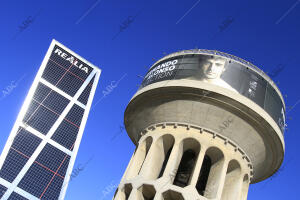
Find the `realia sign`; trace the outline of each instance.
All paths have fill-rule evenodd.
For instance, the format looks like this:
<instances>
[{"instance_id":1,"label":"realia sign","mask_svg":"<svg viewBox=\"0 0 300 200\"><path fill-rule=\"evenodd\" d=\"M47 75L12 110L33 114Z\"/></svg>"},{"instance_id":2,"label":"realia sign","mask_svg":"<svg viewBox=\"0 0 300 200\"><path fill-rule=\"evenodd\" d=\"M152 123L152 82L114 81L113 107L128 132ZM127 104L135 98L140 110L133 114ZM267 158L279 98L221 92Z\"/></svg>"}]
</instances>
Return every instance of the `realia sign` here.
<instances>
[{"instance_id":1,"label":"realia sign","mask_svg":"<svg viewBox=\"0 0 300 200\"><path fill-rule=\"evenodd\" d=\"M78 60L74 57L70 55L68 55L65 51L64 53L61 49L57 48L56 48L54 52L54 54L57 54L58 55L65 60L69 62L76 67L82 70L86 73L88 73L88 68L82 64L79 64Z\"/></svg>"}]
</instances>

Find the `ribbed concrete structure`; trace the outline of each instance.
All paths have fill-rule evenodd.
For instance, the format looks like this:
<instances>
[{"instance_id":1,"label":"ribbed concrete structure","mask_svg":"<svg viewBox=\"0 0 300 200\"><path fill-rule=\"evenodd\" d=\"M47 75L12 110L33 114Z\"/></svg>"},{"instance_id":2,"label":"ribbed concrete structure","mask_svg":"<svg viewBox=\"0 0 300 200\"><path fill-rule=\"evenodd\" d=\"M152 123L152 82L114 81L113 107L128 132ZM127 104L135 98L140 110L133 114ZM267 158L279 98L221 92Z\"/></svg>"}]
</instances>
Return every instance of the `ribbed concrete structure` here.
<instances>
[{"instance_id":1,"label":"ribbed concrete structure","mask_svg":"<svg viewBox=\"0 0 300 200\"><path fill-rule=\"evenodd\" d=\"M284 104L282 96L278 89L271 79L255 66L237 57L216 51L198 50L190 50L176 53L166 56L153 65L144 80L141 87L131 100L125 112L125 126L130 137L137 146L114 197L115 200L204 200L208 199L221 200L243 200L247 199L249 184L258 182L267 178L277 171L282 162L284 154L284 142L283 138L284 124ZM221 67L219 78L219 82L208 81L197 77L189 77L197 73L198 67L202 70L209 65L208 76L214 73L212 68ZM241 69L240 76L249 74L249 89L247 81L231 71ZM225 69L231 73L230 79L226 78ZM243 81L247 84L235 84L236 80ZM264 91L263 104L260 104L261 95ZM221 58L226 67L217 63ZM170 78L166 78L162 73L169 73ZM226 80L220 84L220 80ZM254 92L255 95L247 95Z\"/></svg>"}]
</instances>

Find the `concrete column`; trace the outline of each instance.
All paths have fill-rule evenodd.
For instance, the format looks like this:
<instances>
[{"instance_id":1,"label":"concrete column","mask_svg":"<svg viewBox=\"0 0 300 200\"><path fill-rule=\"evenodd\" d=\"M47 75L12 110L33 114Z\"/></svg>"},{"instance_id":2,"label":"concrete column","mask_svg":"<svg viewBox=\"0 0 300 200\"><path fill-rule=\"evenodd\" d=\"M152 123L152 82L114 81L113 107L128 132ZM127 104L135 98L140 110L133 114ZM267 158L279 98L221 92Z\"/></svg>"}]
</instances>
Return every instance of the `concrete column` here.
<instances>
[{"instance_id":1,"label":"concrete column","mask_svg":"<svg viewBox=\"0 0 300 200\"><path fill-rule=\"evenodd\" d=\"M122 182L126 179L129 169L130 169L133 162L134 158L136 152L135 151L131 158L129 163L125 171L123 176L122 177L121 182Z\"/></svg>"},{"instance_id":2,"label":"concrete column","mask_svg":"<svg viewBox=\"0 0 300 200\"><path fill-rule=\"evenodd\" d=\"M181 158L183 154L183 146L181 142L182 141L175 141L175 143L174 145L171 153L167 164L165 170L163 174L163 177L167 177L167 178L171 184L172 184L176 175Z\"/></svg>"},{"instance_id":3,"label":"concrete column","mask_svg":"<svg viewBox=\"0 0 300 200\"><path fill-rule=\"evenodd\" d=\"M245 175L243 179L243 182L242 187L240 200L247 200L248 191L249 187L249 183L250 185L248 175Z\"/></svg>"},{"instance_id":4,"label":"concrete column","mask_svg":"<svg viewBox=\"0 0 300 200\"><path fill-rule=\"evenodd\" d=\"M240 177L237 182L237 189L236 187L237 194L236 198L237 200L241 200L243 185L243 174L240 174Z\"/></svg>"},{"instance_id":5,"label":"concrete column","mask_svg":"<svg viewBox=\"0 0 300 200\"><path fill-rule=\"evenodd\" d=\"M129 200L144 200L144 198L141 192L136 189L133 189L128 199ZM115 199L117 200L117 198Z\"/></svg>"},{"instance_id":6,"label":"concrete column","mask_svg":"<svg viewBox=\"0 0 300 200\"><path fill-rule=\"evenodd\" d=\"M217 184L218 182L217 186L218 184L216 199L221 199L222 193L224 187L226 174L228 166L228 162L230 162L225 158L224 157L224 162L222 167L220 167L220 175L219 180L216 181L218 181Z\"/></svg>"},{"instance_id":7,"label":"concrete column","mask_svg":"<svg viewBox=\"0 0 300 200\"><path fill-rule=\"evenodd\" d=\"M205 154L207 149L206 147L201 145L199 155L198 154L197 162L194 169L191 180L189 185L194 186L192 187L196 187L202 166Z\"/></svg>"},{"instance_id":8,"label":"concrete column","mask_svg":"<svg viewBox=\"0 0 300 200\"><path fill-rule=\"evenodd\" d=\"M225 180L228 162L224 159L226 158L222 158L222 159L212 164L210 171L206 188L204 195L205 197L210 198L220 199L221 197L224 184Z\"/></svg>"},{"instance_id":9,"label":"concrete column","mask_svg":"<svg viewBox=\"0 0 300 200\"><path fill-rule=\"evenodd\" d=\"M126 179L130 179L136 177L138 174L142 166L145 159L145 157L147 153L147 149L146 140L148 139L146 139L140 143L133 157L133 160L129 169L128 170L126 177Z\"/></svg>"},{"instance_id":10,"label":"concrete column","mask_svg":"<svg viewBox=\"0 0 300 200\"><path fill-rule=\"evenodd\" d=\"M237 168L232 171L226 174L225 182L224 185L222 193L222 200L240 200L241 191L242 189L243 177L241 174L241 169L239 168Z\"/></svg>"},{"instance_id":11,"label":"concrete column","mask_svg":"<svg viewBox=\"0 0 300 200\"><path fill-rule=\"evenodd\" d=\"M162 167L165 157L164 149L163 140L161 137L160 139L154 142L151 147L145 160L141 170L140 173L141 176L147 180L153 180L157 179Z\"/></svg>"},{"instance_id":12,"label":"concrete column","mask_svg":"<svg viewBox=\"0 0 300 200\"><path fill-rule=\"evenodd\" d=\"M161 194L156 194L156 195L153 200L163 200L163 198Z\"/></svg>"}]
</instances>

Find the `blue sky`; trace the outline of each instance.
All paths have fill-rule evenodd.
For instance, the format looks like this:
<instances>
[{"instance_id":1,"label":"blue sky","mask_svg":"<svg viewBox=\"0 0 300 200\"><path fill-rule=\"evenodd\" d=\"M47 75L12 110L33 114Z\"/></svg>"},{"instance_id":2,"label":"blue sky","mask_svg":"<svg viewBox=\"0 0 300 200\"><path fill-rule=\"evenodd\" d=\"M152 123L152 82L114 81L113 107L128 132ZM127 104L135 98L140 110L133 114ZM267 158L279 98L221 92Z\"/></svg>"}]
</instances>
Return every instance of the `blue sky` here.
<instances>
[{"instance_id":1,"label":"blue sky","mask_svg":"<svg viewBox=\"0 0 300 200\"><path fill-rule=\"evenodd\" d=\"M86 164L84 169L71 181L66 196L66 200L89 199L111 199L123 173L135 148L122 126L124 111L128 102L137 89L142 80L137 75L144 75L149 67L166 53L171 53L179 50L196 48L218 50L238 56L251 62L267 72L281 68L274 78L285 97L288 113L287 118L288 130L285 135L286 151L283 167L275 177L254 185L250 185L249 200L270 199L274 200L291 199L298 199L300 162L297 155L298 142L300 137L297 133L297 124L300 118L300 84L298 83L300 70L297 60L300 56L300 0L273 1L249 0L242 1L234 0L223 1L219 0L188 0L174 1L170 0L158 1L119 0L37 1L32 0L22 1L11 0L9 1L0 1L0 64L1 68L0 79L0 149L2 150L29 88L53 38L60 42L102 69L102 72L94 100L94 105L98 101L97 105L91 110L76 162L74 167ZM110 85L116 86L108 91Z\"/></svg>"}]
</instances>

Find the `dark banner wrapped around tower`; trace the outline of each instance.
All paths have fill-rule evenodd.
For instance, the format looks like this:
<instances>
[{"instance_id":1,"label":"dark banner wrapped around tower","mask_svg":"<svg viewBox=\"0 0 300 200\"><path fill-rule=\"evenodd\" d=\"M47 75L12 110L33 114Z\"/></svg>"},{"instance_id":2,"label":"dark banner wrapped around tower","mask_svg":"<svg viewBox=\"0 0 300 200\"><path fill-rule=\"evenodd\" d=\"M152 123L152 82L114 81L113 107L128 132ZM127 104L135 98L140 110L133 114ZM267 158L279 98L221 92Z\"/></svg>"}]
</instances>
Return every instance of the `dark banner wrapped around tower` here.
<instances>
[{"instance_id":1,"label":"dark banner wrapped around tower","mask_svg":"<svg viewBox=\"0 0 300 200\"><path fill-rule=\"evenodd\" d=\"M197 80L217 85L239 93L253 101L261 107L273 118L280 128L283 134L285 126L285 113L282 101L279 95L275 90L272 85L269 84L267 80L255 71L237 62L227 59L223 57L197 54L193 54L189 55L183 55L164 60L158 63L151 68L146 75L141 85L140 89L150 84L166 80L179 79Z\"/></svg>"}]
</instances>

